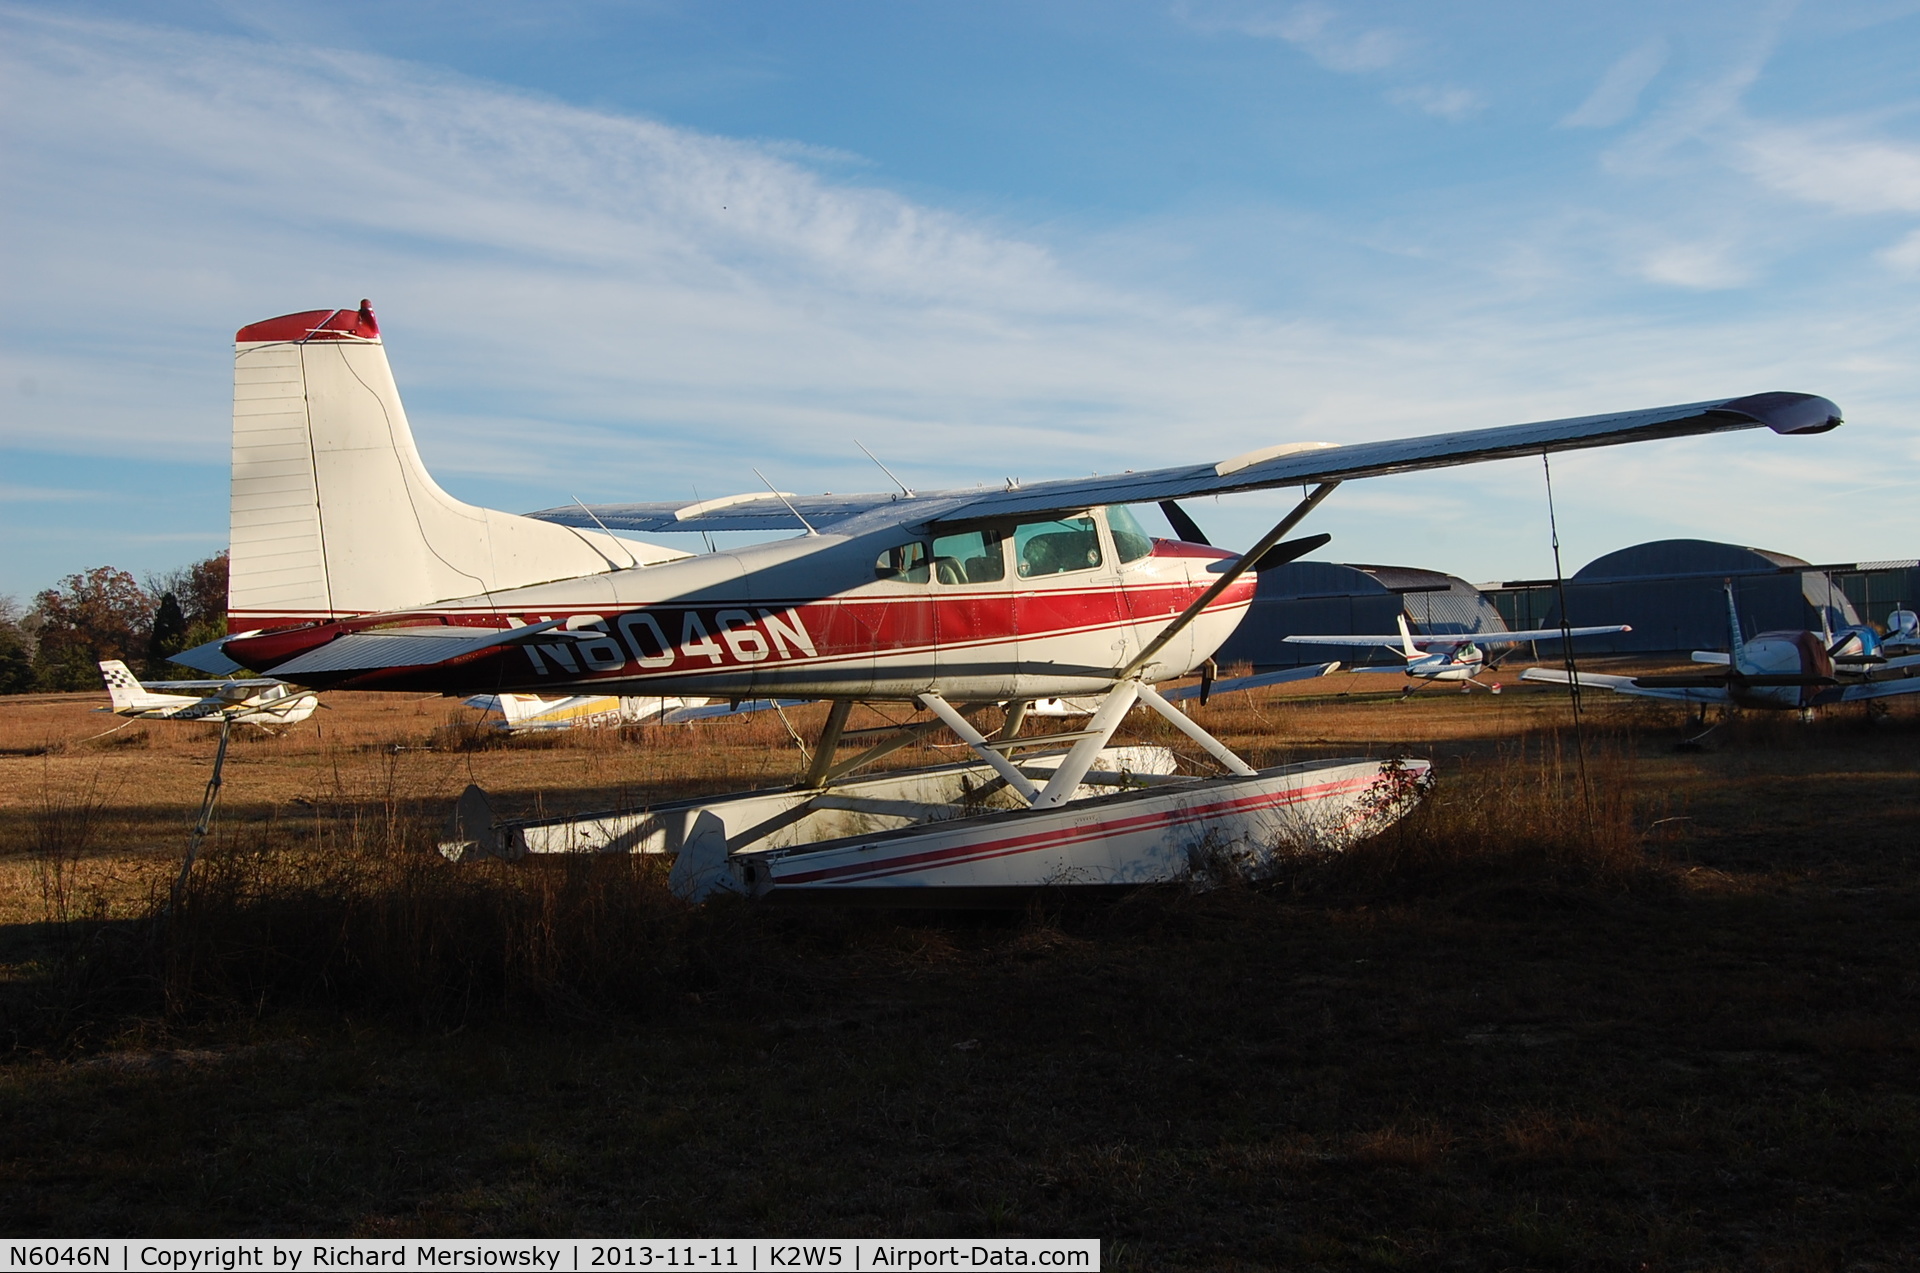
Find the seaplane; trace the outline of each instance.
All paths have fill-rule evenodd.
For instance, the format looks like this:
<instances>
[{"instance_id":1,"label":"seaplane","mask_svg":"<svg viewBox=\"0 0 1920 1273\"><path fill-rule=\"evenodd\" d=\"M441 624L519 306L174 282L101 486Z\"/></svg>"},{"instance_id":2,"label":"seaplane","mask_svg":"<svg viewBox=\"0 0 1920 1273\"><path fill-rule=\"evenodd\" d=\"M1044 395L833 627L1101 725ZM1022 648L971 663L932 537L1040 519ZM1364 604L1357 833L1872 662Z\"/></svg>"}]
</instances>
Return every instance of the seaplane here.
<instances>
[{"instance_id":1,"label":"seaplane","mask_svg":"<svg viewBox=\"0 0 1920 1273\"><path fill-rule=\"evenodd\" d=\"M1475 678L1498 663L1489 663L1482 647L1511 646L1536 641L1612 634L1631 631L1630 625L1619 625L1477 633L1412 633L1404 613L1397 616L1399 635L1289 635L1282 638L1285 643L1384 647L1400 655L1404 662L1399 666L1357 666L1347 670L1360 673L1402 673L1409 679L1401 695L1402 702L1423 685L1435 683L1459 683L1463 694L1477 687L1498 695L1502 690L1498 682L1483 684Z\"/></svg>"},{"instance_id":2,"label":"seaplane","mask_svg":"<svg viewBox=\"0 0 1920 1273\"><path fill-rule=\"evenodd\" d=\"M1690 660L1721 670L1631 677L1533 667L1523 672L1521 680L1594 687L1628 695L1693 703L1703 712L1708 705L1763 710L1794 710L1809 720L1817 708L1839 703L1871 702L1920 692L1920 654L1890 657L1880 654L1878 645L1863 645L1862 634L1872 637L1871 629L1846 628L1839 636L1807 630L1767 631L1745 638L1731 581L1725 585L1729 644L1728 651L1693 651Z\"/></svg>"},{"instance_id":3,"label":"seaplane","mask_svg":"<svg viewBox=\"0 0 1920 1273\"><path fill-rule=\"evenodd\" d=\"M317 695L275 678L248 678L141 682L122 660L109 660L98 663L110 697L111 712L131 719L214 722L271 727L296 723L309 717L318 705Z\"/></svg>"},{"instance_id":4,"label":"seaplane","mask_svg":"<svg viewBox=\"0 0 1920 1273\"><path fill-rule=\"evenodd\" d=\"M1326 540L1286 538L1344 482L1486 460L1757 428L1794 436L1825 433L1842 423L1837 406L1814 394L1775 392L1560 420L1363 443L1283 442L1220 460L1089 477L954 490L803 496L769 487L705 500L558 506L520 516L465 504L440 489L421 462L370 304L253 322L235 335L229 635L181 658L202 669L241 667L315 690L816 700L829 704L821 730L790 786L575 820L559 830L509 826L464 796L443 849L451 856L560 850L672 853L674 887L694 899L722 889L762 896L971 893L988 898L1057 885L1129 885L1258 868L1285 841L1335 849L1403 814L1431 775L1421 759L1322 761L1255 769L1155 688L1199 670L1248 611L1257 564L1287 562ZM1130 509L1138 504L1297 487L1303 497L1245 553L1148 535ZM1212 777L1166 773L1164 759L1108 744L1135 707L1159 715L1221 772ZM856 778L857 770L939 730L959 738L970 762ZM1023 735L1028 702L1083 695L1100 701L1079 729ZM696 554L637 538L660 533L739 530L788 533L784 538ZM913 709L879 736L846 728L859 703Z\"/></svg>"}]
</instances>

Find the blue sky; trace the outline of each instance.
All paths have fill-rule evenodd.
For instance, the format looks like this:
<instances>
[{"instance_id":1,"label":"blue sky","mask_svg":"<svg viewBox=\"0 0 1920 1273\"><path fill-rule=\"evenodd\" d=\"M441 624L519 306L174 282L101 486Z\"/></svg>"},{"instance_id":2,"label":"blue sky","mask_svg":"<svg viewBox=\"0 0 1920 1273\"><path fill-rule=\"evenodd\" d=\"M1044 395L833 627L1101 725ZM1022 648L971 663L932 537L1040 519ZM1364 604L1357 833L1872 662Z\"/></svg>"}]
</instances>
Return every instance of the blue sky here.
<instances>
[{"instance_id":1,"label":"blue sky","mask_svg":"<svg viewBox=\"0 0 1920 1273\"><path fill-rule=\"evenodd\" d=\"M1738 435L1564 457L1554 468L1567 567L1649 537L1712 536L1834 561L1918 555L1920 217L1920 3L1732 4L910 3L118 4L0 5L0 542L0 591L24 598L66 573L106 562L144 573L185 563L223 544L232 331L271 314L373 299L425 458L456 496L505 509L752 490L754 464L788 490L883 489L856 437L919 488L1215 459L1289 439L1350 441L1788 388L1834 397L1851 423L1817 440ZM1347 486L1315 519L1335 559L1435 566L1481 580L1551 573L1540 466L1518 461ZM1277 496L1210 501L1192 510L1220 542L1250 541L1271 517Z\"/></svg>"}]
</instances>

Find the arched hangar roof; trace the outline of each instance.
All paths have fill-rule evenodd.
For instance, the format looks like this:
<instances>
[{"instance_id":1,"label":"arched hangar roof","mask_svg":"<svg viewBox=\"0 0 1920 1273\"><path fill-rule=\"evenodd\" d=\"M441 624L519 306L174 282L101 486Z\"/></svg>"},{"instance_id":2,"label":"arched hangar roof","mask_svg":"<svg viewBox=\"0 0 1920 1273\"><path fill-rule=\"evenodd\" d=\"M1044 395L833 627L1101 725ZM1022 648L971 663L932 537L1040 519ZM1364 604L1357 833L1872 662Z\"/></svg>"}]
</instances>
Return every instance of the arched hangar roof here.
<instances>
[{"instance_id":1,"label":"arched hangar roof","mask_svg":"<svg viewBox=\"0 0 1920 1273\"><path fill-rule=\"evenodd\" d=\"M1719 573L1736 574L1787 568L1807 568L1811 563L1791 555L1763 549L1696 539L1668 539L1630 546L1594 559L1572 575L1573 580L1590 581Z\"/></svg>"}]
</instances>

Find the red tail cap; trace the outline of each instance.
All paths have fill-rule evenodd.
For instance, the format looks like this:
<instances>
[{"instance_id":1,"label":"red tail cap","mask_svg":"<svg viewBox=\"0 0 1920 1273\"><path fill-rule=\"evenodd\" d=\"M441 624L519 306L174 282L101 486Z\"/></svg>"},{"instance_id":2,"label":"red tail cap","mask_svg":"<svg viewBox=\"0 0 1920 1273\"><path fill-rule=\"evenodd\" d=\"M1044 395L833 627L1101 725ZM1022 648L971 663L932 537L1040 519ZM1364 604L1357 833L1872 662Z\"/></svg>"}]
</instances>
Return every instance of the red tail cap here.
<instances>
[{"instance_id":1,"label":"red tail cap","mask_svg":"<svg viewBox=\"0 0 1920 1273\"><path fill-rule=\"evenodd\" d=\"M306 311L263 320L241 328L235 335L235 343L331 341L346 340L379 340L379 329L369 301L363 298L357 310L350 309Z\"/></svg>"}]
</instances>

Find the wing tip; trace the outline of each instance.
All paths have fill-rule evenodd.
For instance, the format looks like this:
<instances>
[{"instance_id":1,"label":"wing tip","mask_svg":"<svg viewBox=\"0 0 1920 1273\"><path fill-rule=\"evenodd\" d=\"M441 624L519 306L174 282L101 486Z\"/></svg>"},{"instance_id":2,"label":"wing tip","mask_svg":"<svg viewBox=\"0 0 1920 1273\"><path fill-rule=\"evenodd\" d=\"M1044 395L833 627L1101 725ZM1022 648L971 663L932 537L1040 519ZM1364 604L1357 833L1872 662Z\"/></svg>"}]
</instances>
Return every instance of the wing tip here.
<instances>
[{"instance_id":1,"label":"wing tip","mask_svg":"<svg viewBox=\"0 0 1920 1273\"><path fill-rule=\"evenodd\" d=\"M1782 435L1812 435L1829 431L1844 423L1839 407L1829 399L1815 395L1781 391L1772 391L1729 400L1714 409L1715 413L1735 414L1751 419Z\"/></svg>"}]
</instances>

